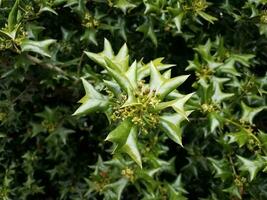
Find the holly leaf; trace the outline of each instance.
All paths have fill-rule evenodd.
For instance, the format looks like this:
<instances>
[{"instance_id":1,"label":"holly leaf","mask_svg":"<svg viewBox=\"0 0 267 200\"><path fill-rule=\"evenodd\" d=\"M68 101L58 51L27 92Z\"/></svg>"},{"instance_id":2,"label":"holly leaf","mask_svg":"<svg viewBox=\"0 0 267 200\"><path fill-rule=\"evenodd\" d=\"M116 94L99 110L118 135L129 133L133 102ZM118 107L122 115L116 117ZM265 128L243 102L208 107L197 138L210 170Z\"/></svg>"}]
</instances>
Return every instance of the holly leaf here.
<instances>
[{"instance_id":1,"label":"holly leaf","mask_svg":"<svg viewBox=\"0 0 267 200\"><path fill-rule=\"evenodd\" d=\"M128 98L124 105L126 106L127 105L135 102L135 98L133 94L133 90L136 86L136 82L135 82L137 79L136 75L137 71L136 71L137 69L135 65L134 64L127 75L127 73L123 73L115 69L118 69L118 66L109 59L110 58L105 57L105 61L107 66L105 67L111 76L126 93L127 91ZM127 76L128 75L128 78Z\"/></svg>"},{"instance_id":2,"label":"holly leaf","mask_svg":"<svg viewBox=\"0 0 267 200\"><path fill-rule=\"evenodd\" d=\"M16 0L9 14L8 19L8 28L9 32L12 32L16 26L17 24L17 20L18 14L19 2L21 1L17 0Z\"/></svg>"},{"instance_id":3,"label":"holly leaf","mask_svg":"<svg viewBox=\"0 0 267 200\"><path fill-rule=\"evenodd\" d=\"M111 45L109 41L105 38L104 41L104 50L102 52L98 53L89 52L85 51L84 52L88 57L96 63L103 67L107 66L106 65L106 61L105 63L104 57L106 57L112 59L114 57L114 53Z\"/></svg>"},{"instance_id":4,"label":"holly leaf","mask_svg":"<svg viewBox=\"0 0 267 200\"><path fill-rule=\"evenodd\" d=\"M152 62L156 69L159 71L165 70L170 68L176 65L172 64L163 64L162 61L164 58L162 57L158 58L157 58L150 62L150 63L143 65L139 62L137 65L138 65L138 80L141 80L146 77L150 75L150 66L151 62Z\"/></svg>"},{"instance_id":5,"label":"holly leaf","mask_svg":"<svg viewBox=\"0 0 267 200\"><path fill-rule=\"evenodd\" d=\"M223 92L221 88L222 88L223 84L228 81L230 80L227 78L221 78L213 77L212 80L213 80L213 84L214 92L212 96L212 100L215 102L220 103L224 100L233 96L235 95L232 93L227 93Z\"/></svg>"},{"instance_id":6,"label":"holly leaf","mask_svg":"<svg viewBox=\"0 0 267 200\"><path fill-rule=\"evenodd\" d=\"M186 102L191 98L194 93L189 93L191 94L183 95L180 96L174 100L166 102L162 102L158 104L155 108L157 110L162 110L168 107L171 107L178 113L183 117L188 120L187 115L191 113L187 113L189 112L185 111L185 107L184 107Z\"/></svg>"},{"instance_id":7,"label":"holly leaf","mask_svg":"<svg viewBox=\"0 0 267 200\"><path fill-rule=\"evenodd\" d=\"M221 121L222 119L220 115L216 112L212 112L208 114L208 118L209 122L210 132L212 133L217 129L215 128L220 127Z\"/></svg>"},{"instance_id":8,"label":"holly leaf","mask_svg":"<svg viewBox=\"0 0 267 200\"><path fill-rule=\"evenodd\" d=\"M114 7L118 8L122 10L124 14L126 14L127 10L135 8L136 6L135 4L131 3L127 0L116 0L114 4Z\"/></svg>"},{"instance_id":9,"label":"holly leaf","mask_svg":"<svg viewBox=\"0 0 267 200\"><path fill-rule=\"evenodd\" d=\"M182 194L188 194L188 193L184 188L184 184L182 182L182 176L180 173L172 184L172 187L177 191Z\"/></svg>"},{"instance_id":10,"label":"holly leaf","mask_svg":"<svg viewBox=\"0 0 267 200\"><path fill-rule=\"evenodd\" d=\"M121 151L128 154L140 167L141 169L142 167L142 165L141 156L138 149L137 144L137 127L132 127L132 128L129 134L125 144L124 145L121 149L120 151Z\"/></svg>"},{"instance_id":11,"label":"holly leaf","mask_svg":"<svg viewBox=\"0 0 267 200\"><path fill-rule=\"evenodd\" d=\"M169 79L164 78L157 69L154 65L152 61L150 64L150 89L152 90L156 90L156 94L160 96L159 97L160 99L164 99L168 94L174 90L186 80L189 76L190 75L185 75L179 76Z\"/></svg>"},{"instance_id":12,"label":"holly leaf","mask_svg":"<svg viewBox=\"0 0 267 200\"><path fill-rule=\"evenodd\" d=\"M247 67L249 67L250 63L249 61L256 56L252 54L232 54L234 55L230 55L232 56L230 57L225 61L229 61L234 60L236 62L238 62L242 64Z\"/></svg>"},{"instance_id":13,"label":"holly leaf","mask_svg":"<svg viewBox=\"0 0 267 200\"><path fill-rule=\"evenodd\" d=\"M145 36L150 38L154 45L157 46L158 44L156 35L155 35L153 23L152 24L151 20L146 20L143 24L138 27L137 30L138 32L142 32Z\"/></svg>"},{"instance_id":14,"label":"holly leaf","mask_svg":"<svg viewBox=\"0 0 267 200\"><path fill-rule=\"evenodd\" d=\"M225 136L229 138L228 142L231 143L237 142L240 148L246 144L249 140L250 138L249 134L245 131L241 129L239 132L225 134L227 135Z\"/></svg>"},{"instance_id":15,"label":"holly leaf","mask_svg":"<svg viewBox=\"0 0 267 200\"><path fill-rule=\"evenodd\" d=\"M108 199L114 199L113 196L115 196L115 199L120 200L121 198L122 193L128 182L128 180L124 178L122 178L117 181L113 183L109 184L105 186L105 189L107 189L111 190L115 192L115 195L111 196L113 197L108 197ZM105 193L108 194L108 192Z\"/></svg>"},{"instance_id":16,"label":"holly leaf","mask_svg":"<svg viewBox=\"0 0 267 200\"><path fill-rule=\"evenodd\" d=\"M208 159L211 163L213 167L215 170L215 177L218 178L223 179L221 180L225 181L232 176L232 172L229 166L229 164L225 159L217 160L212 158L208 158Z\"/></svg>"},{"instance_id":17,"label":"holly leaf","mask_svg":"<svg viewBox=\"0 0 267 200\"><path fill-rule=\"evenodd\" d=\"M115 129L111 132L110 132L105 140L114 143L115 147L113 153L118 152L122 152L126 153L142 168L141 156L137 147L136 137L137 131L137 127L133 125L129 119L126 119Z\"/></svg>"},{"instance_id":18,"label":"holly leaf","mask_svg":"<svg viewBox=\"0 0 267 200\"><path fill-rule=\"evenodd\" d=\"M168 135L168 137L178 144L182 146L182 131L180 127L180 124L183 119L180 114L166 114L162 116L160 116L160 126L163 131Z\"/></svg>"},{"instance_id":19,"label":"holly leaf","mask_svg":"<svg viewBox=\"0 0 267 200\"><path fill-rule=\"evenodd\" d=\"M125 72L128 70L129 66L129 58L127 45L125 44L122 46L117 55L114 55L114 53L112 47L110 43L107 39L104 39L104 49L102 52L98 53L89 52L85 51L85 54L92 60L101 66L105 68L106 68L107 64L106 65L106 60L109 60L117 66L115 69L116 71L121 72Z\"/></svg>"},{"instance_id":20,"label":"holly leaf","mask_svg":"<svg viewBox=\"0 0 267 200\"><path fill-rule=\"evenodd\" d=\"M128 70L125 74L131 84L131 85L134 89L137 88L137 63L138 62L134 61L131 66L130 66Z\"/></svg>"},{"instance_id":21,"label":"holly leaf","mask_svg":"<svg viewBox=\"0 0 267 200\"><path fill-rule=\"evenodd\" d=\"M41 8L40 9L38 14L40 14L44 12L48 12L52 13L56 15L58 15L58 13L53 9L50 7L46 6Z\"/></svg>"},{"instance_id":22,"label":"holly leaf","mask_svg":"<svg viewBox=\"0 0 267 200\"><path fill-rule=\"evenodd\" d=\"M225 189L223 189L223 192L225 192L237 197L240 199L242 199L238 186L237 186L234 184L229 187Z\"/></svg>"},{"instance_id":23,"label":"holly leaf","mask_svg":"<svg viewBox=\"0 0 267 200\"><path fill-rule=\"evenodd\" d=\"M24 40L21 45L21 48L22 52L34 52L42 55L47 57L51 57L50 53L49 48L50 45L56 42L56 40L52 39L48 39L46 40L40 41Z\"/></svg>"},{"instance_id":24,"label":"holly leaf","mask_svg":"<svg viewBox=\"0 0 267 200\"><path fill-rule=\"evenodd\" d=\"M173 19L174 22L178 31L178 33L182 33L181 28L182 30L182 21L184 17L184 13L182 12L180 13L175 17Z\"/></svg>"},{"instance_id":25,"label":"holly leaf","mask_svg":"<svg viewBox=\"0 0 267 200\"><path fill-rule=\"evenodd\" d=\"M235 68L235 62L234 60L231 60L227 61L218 68L218 71L228 74L227 73L234 75L232 76L241 76L241 75Z\"/></svg>"},{"instance_id":26,"label":"holly leaf","mask_svg":"<svg viewBox=\"0 0 267 200\"><path fill-rule=\"evenodd\" d=\"M239 169L240 169L240 171L248 172L249 173L250 181L252 181L256 176L259 171L266 165L267 157L262 157L258 156L255 160L250 160L240 156L237 156L239 160L240 160L242 164Z\"/></svg>"},{"instance_id":27,"label":"holly leaf","mask_svg":"<svg viewBox=\"0 0 267 200\"><path fill-rule=\"evenodd\" d=\"M53 140L55 140L55 137L59 137L57 138L61 139L62 142L65 146L67 142L68 135L75 132L74 130L68 129L64 127L60 127L58 128L51 134L46 138L46 141Z\"/></svg>"},{"instance_id":28,"label":"holly leaf","mask_svg":"<svg viewBox=\"0 0 267 200\"><path fill-rule=\"evenodd\" d=\"M210 15L202 11L198 11L197 14L199 15L204 19L209 22L213 24L215 20L216 22L218 19L217 18Z\"/></svg>"},{"instance_id":29,"label":"holly leaf","mask_svg":"<svg viewBox=\"0 0 267 200\"><path fill-rule=\"evenodd\" d=\"M84 33L81 37L80 39L81 41L85 41L87 43L92 43L97 46L98 44L96 37L97 30L92 28L88 29L90 28L86 28L85 32Z\"/></svg>"},{"instance_id":30,"label":"holly leaf","mask_svg":"<svg viewBox=\"0 0 267 200\"><path fill-rule=\"evenodd\" d=\"M92 85L84 79L82 77L82 81L85 91L85 96L78 102L83 104L75 111L73 115L80 115L89 113L94 112L98 110L102 110L106 109L109 104L109 102L107 98L103 95L96 91Z\"/></svg>"},{"instance_id":31,"label":"holly leaf","mask_svg":"<svg viewBox=\"0 0 267 200\"><path fill-rule=\"evenodd\" d=\"M10 39L15 40L17 35L17 33L21 25L22 24L16 24L16 25L12 31L6 30L0 30L0 36L2 35L4 37L8 39Z\"/></svg>"},{"instance_id":32,"label":"holly leaf","mask_svg":"<svg viewBox=\"0 0 267 200\"><path fill-rule=\"evenodd\" d=\"M254 107L250 107L248 106L243 102L241 102L242 109L242 113L241 120L243 120L251 123L251 124L253 123L253 119L258 113L262 111L262 110L267 108L267 106Z\"/></svg>"}]
</instances>

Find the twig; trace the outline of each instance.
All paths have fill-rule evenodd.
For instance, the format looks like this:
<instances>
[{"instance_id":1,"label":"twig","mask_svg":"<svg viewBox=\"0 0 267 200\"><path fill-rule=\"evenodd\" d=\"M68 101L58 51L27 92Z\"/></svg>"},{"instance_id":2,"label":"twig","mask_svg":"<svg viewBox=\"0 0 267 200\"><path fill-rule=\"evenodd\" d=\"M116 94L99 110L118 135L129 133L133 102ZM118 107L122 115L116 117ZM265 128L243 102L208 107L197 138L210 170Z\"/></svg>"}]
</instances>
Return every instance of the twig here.
<instances>
[{"instance_id":1,"label":"twig","mask_svg":"<svg viewBox=\"0 0 267 200\"><path fill-rule=\"evenodd\" d=\"M52 64L48 63L41 62L43 61L35 57L28 54L26 55L29 60L36 64L48 69L56 72L63 75L68 77L74 80L76 80L78 79L72 76L70 76L64 71L60 68Z\"/></svg>"},{"instance_id":2,"label":"twig","mask_svg":"<svg viewBox=\"0 0 267 200\"><path fill-rule=\"evenodd\" d=\"M232 159L231 155L228 155L229 161L231 165L234 175L237 176L237 174L234 163Z\"/></svg>"},{"instance_id":3,"label":"twig","mask_svg":"<svg viewBox=\"0 0 267 200\"><path fill-rule=\"evenodd\" d=\"M80 76L81 68L82 62L85 54L83 53L85 52L83 52L80 58L80 59L77 69L77 75Z\"/></svg>"}]
</instances>

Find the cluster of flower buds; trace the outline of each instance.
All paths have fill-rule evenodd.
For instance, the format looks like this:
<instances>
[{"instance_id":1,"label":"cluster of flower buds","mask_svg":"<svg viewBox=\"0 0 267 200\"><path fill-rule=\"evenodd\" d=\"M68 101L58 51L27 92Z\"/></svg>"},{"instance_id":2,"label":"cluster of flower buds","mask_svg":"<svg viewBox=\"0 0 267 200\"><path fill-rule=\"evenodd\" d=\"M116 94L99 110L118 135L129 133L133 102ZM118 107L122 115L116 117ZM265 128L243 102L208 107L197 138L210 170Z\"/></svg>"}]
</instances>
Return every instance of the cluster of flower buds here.
<instances>
[{"instance_id":1,"label":"cluster of flower buds","mask_svg":"<svg viewBox=\"0 0 267 200\"><path fill-rule=\"evenodd\" d=\"M142 133L148 133L148 130L155 128L159 122L159 111L156 111L155 108L159 101L158 97L156 95L156 91L154 90L150 91L143 82L139 82L137 89L134 93L137 103L131 105L123 106L123 105L127 99L126 95L122 95L121 100L122 100L117 107L114 107L114 111L112 117L110 118L114 121L118 121L122 120L129 119L131 120L133 124L137 125L141 130Z\"/></svg>"},{"instance_id":2,"label":"cluster of flower buds","mask_svg":"<svg viewBox=\"0 0 267 200\"><path fill-rule=\"evenodd\" d=\"M125 177L132 182L133 182L135 177L134 176L134 171L131 169L127 167L128 168L126 168L121 171L121 175Z\"/></svg>"}]
</instances>

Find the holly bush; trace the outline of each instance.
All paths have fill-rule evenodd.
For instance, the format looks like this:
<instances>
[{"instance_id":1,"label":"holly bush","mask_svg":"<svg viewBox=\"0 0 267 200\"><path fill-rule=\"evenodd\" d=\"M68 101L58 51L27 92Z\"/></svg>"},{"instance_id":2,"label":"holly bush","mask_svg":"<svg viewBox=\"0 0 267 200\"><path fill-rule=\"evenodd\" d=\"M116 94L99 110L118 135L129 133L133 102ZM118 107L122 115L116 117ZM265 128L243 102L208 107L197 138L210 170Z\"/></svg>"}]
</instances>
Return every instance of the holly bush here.
<instances>
[{"instance_id":1,"label":"holly bush","mask_svg":"<svg viewBox=\"0 0 267 200\"><path fill-rule=\"evenodd\" d=\"M153 0L0 0L0 199L6 200L17 199L58 199L62 200L99 199L111 200L115 199L172 200L228 200L267 200L267 69L267 0Z\"/></svg>"}]
</instances>

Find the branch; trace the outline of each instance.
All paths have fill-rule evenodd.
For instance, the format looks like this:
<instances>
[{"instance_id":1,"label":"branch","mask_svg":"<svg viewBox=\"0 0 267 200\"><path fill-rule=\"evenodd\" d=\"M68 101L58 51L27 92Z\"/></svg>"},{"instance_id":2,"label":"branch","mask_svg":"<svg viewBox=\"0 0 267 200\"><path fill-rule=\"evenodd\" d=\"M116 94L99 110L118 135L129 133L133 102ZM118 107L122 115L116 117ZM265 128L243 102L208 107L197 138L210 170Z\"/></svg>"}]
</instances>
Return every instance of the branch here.
<instances>
[{"instance_id":1,"label":"branch","mask_svg":"<svg viewBox=\"0 0 267 200\"><path fill-rule=\"evenodd\" d=\"M52 64L48 63L41 62L43 61L41 60L36 57L32 56L28 54L25 56L31 61L36 64L48 69L56 72L63 75L68 77L74 80L76 80L78 79L72 76L70 76L64 71L60 68Z\"/></svg>"}]
</instances>

